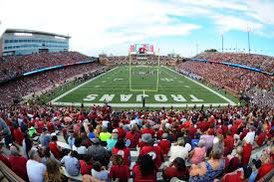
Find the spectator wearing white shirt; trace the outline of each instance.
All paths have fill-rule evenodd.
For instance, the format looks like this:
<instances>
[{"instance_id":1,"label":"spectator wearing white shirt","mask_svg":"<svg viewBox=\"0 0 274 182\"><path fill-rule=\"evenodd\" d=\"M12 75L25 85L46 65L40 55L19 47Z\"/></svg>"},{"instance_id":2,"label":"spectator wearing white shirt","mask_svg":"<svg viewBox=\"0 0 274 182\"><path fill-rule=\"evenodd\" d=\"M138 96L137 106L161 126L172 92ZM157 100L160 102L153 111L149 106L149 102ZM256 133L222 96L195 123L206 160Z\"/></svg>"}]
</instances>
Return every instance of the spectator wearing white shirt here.
<instances>
[{"instance_id":1,"label":"spectator wearing white shirt","mask_svg":"<svg viewBox=\"0 0 274 182\"><path fill-rule=\"evenodd\" d=\"M38 153L38 150L36 149L31 149L30 154L29 153L30 158L27 162L27 165L26 163L28 177L30 182L43 182L46 170L46 166L42 163L41 164L41 159Z\"/></svg>"},{"instance_id":2,"label":"spectator wearing white shirt","mask_svg":"<svg viewBox=\"0 0 274 182\"><path fill-rule=\"evenodd\" d=\"M170 164L175 159L178 157L179 157L185 160L187 159L189 152L191 149L191 145L187 143L186 145L185 142L183 138L184 137L179 137L177 140L177 145L171 146L170 152L170 156L169 160Z\"/></svg>"}]
</instances>

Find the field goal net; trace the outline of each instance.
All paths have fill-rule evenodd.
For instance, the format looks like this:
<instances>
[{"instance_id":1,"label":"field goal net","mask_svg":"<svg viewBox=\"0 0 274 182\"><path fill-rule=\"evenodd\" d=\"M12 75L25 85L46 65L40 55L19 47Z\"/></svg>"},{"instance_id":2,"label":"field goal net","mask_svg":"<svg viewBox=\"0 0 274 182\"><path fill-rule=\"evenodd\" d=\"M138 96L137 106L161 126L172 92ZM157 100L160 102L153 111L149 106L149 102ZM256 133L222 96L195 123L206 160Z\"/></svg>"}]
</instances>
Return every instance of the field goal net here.
<instances>
[{"instance_id":1,"label":"field goal net","mask_svg":"<svg viewBox=\"0 0 274 182\"><path fill-rule=\"evenodd\" d=\"M158 56L153 55L139 54L133 55L129 54L129 85L130 91L143 92L144 95L146 91L147 92L158 92L159 86L160 57Z\"/></svg>"}]
</instances>

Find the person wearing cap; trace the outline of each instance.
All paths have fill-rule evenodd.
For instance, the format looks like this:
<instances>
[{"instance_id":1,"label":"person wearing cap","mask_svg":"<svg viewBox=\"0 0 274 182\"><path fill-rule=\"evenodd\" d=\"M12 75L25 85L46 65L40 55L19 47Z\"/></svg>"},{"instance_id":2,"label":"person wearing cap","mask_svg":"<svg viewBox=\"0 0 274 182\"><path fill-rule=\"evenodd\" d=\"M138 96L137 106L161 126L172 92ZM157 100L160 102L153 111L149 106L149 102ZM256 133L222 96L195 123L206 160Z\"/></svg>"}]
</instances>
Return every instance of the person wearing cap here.
<instances>
[{"instance_id":1,"label":"person wearing cap","mask_svg":"<svg viewBox=\"0 0 274 182\"><path fill-rule=\"evenodd\" d=\"M14 172L23 179L25 180L29 179L27 177L27 173L26 164L28 160L24 157L20 155L20 152L18 147L14 145L12 145L11 147L10 145L10 149L11 155L9 157L9 163L10 161L12 171Z\"/></svg>"},{"instance_id":2,"label":"person wearing cap","mask_svg":"<svg viewBox=\"0 0 274 182\"><path fill-rule=\"evenodd\" d=\"M87 148L89 149L88 150L87 155L95 161L99 161L103 166L107 166L109 162L110 155L108 151L100 144L100 140L98 138L94 138L91 140L92 142L94 144Z\"/></svg>"},{"instance_id":3,"label":"person wearing cap","mask_svg":"<svg viewBox=\"0 0 274 182\"><path fill-rule=\"evenodd\" d=\"M39 138L40 144L44 147L48 147L51 140L51 137L49 133L48 133L46 128L44 128L43 127L42 132Z\"/></svg>"},{"instance_id":4,"label":"person wearing cap","mask_svg":"<svg viewBox=\"0 0 274 182\"><path fill-rule=\"evenodd\" d=\"M29 153L30 158L27 162L27 165L26 163L28 177L30 182L44 182L44 179L46 171L46 167L42 162L41 164L41 159L38 153L38 150L33 148Z\"/></svg>"},{"instance_id":5,"label":"person wearing cap","mask_svg":"<svg viewBox=\"0 0 274 182\"><path fill-rule=\"evenodd\" d=\"M244 167L240 168L237 170L233 172L226 174L221 180L221 182L243 182L247 181L250 176L252 172L252 168L248 166L242 166Z\"/></svg>"},{"instance_id":6,"label":"person wearing cap","mask_svg":"<svg viewBox=\"0 0 274 182\"><path fill-rule=\"evenodd\" d=\"M163 155L167 155L169 153L171 145L171 143L168 139L167 141L168 135L169 134L165 133L162 135L162 140L160 140L159 144L158 144L161 149Z\"/></svg>"},{"instance_id":7,"label":"person wearing cap","mask_svg":"<svg viewBox=\"0 0 274 182\"><path fill-rule=\"evenodd\" d=\"M143 156L144 155L149 154L152 158L154 161L157 168L159 168L161 166L163 157L161 153L161 149L157 146L152 145L154 144L154 143L151 135L149 134L143 134L142 137L142 141L143 141L147 144L140 149L139 157Z\"/></svg>"}]
</instances>

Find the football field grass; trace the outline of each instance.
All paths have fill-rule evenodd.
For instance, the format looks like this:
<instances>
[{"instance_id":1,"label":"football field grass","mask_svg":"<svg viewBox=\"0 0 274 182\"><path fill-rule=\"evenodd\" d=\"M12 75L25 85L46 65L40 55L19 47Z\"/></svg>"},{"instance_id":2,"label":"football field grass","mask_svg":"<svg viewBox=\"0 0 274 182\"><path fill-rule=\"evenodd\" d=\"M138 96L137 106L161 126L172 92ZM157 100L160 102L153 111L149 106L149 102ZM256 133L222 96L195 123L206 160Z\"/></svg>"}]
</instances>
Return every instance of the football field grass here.
<instances>
[{"instance_id":1,"label":"football field grass","mask_svg":"<svg viewBox=\"0 0 274 182\"><path fill-rule=\"evenodd\" d=\"M142 97L145 96L146 107L167 107L174 106L172 107L201 106L202 104L205 106L225 106L229 104L236 105L237 100L230 95L221 93L198 82L180 74L173 70L167 67L160 67L160 68L148 66L137 66L129 68L127 65L122 67L117 67L107 72L89 80L69 90L51 101L52 105L72 105L79 106L83 103L85 107L95 104L101 105L107 102L113 107L128 108L142 107Z\"/></svg>"}]
</instances>

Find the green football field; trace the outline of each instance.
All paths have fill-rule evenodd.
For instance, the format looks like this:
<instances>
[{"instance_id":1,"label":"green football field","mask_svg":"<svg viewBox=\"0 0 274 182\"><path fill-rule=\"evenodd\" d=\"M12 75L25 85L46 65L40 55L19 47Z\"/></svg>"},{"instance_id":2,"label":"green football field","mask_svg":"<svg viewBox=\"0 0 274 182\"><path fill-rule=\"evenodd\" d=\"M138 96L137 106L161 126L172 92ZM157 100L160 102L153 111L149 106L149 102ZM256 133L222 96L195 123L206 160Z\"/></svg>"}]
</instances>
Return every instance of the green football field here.
<instances>
[{"instance_id":1,"label":"green football field","mask_svg":"<svg viewBox=\"0 0 274 182\"><path fill-rule=\"evenodd\" d=\"M101 105L107 102L113 107L128 108L142 107L142 98L145 97L145 103L146 107L167 107L174 106L172 107L201 106L202 104L205 106L225 106L229 104L234 105L237 103L236 99L229 95L221 93L198 82L180 74L173 70L167 67L138 66L132 67L125 66L121 67L117 67L107 72L85 82L57 97L50 102L55 105L72 105L79 106L83 103L85 107L95 104Z\"/></svg>"}]
</instances>

